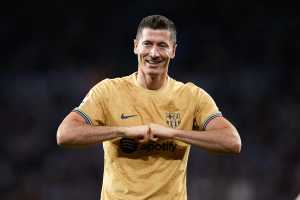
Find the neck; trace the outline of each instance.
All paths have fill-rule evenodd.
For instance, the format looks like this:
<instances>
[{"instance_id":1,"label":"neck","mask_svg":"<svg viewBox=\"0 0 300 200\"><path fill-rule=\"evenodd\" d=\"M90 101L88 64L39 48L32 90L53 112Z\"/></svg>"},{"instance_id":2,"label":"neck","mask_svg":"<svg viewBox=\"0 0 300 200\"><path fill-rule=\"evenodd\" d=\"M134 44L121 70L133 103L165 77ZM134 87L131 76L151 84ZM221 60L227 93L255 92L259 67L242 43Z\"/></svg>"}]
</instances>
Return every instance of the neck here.
<instances>
[{"instance_id":1,"label":"neck","mask_svg":"<svg viewBox=\"0 0 300 200\"><path fill-rule=\"evenodd\" d=\"M138 70L137 76L137 80L138 84L147 89L152 90L157 90L159 89L166 83L167 79L167 73L155 75L150 75L145 73L140 70Z\"/></svg>"}]
</instances>

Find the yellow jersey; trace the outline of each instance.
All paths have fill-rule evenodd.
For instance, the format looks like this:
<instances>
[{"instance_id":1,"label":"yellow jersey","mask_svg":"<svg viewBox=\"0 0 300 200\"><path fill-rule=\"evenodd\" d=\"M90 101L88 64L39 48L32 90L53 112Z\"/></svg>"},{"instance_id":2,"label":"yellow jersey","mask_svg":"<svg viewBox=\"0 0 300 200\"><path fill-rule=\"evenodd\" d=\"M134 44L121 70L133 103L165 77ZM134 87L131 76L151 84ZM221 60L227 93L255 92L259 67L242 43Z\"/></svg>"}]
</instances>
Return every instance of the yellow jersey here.
<instances>
[{"instance_id":1,"label":"yellow jersey","mask_svg":"<svg viewBox=\"0 0 300 200\"><path fill-rule=\"evenodd\" d=\"M221 115L213 99L202 89L191 83L184 84L169 77L163 87L157 90L149 90L144 88L138 84L136 78L137 72L121 78L106 79L98 83L92 88L79 106L73 110L78 113L85 119L87 123L97 126L127 126L142 125L153 123L164 125L176 129L188 130L199 129L204 129L210 120ZM104 154L104 170L101 197L102 200L143 200L147 199L156 200L187 200L186 179L186 172L190 145L186 143L176 140L161 140L144 144L136 142L136 140L128 138L118 138L116 139L103 142Z\"/></svg>"}]
</instances>

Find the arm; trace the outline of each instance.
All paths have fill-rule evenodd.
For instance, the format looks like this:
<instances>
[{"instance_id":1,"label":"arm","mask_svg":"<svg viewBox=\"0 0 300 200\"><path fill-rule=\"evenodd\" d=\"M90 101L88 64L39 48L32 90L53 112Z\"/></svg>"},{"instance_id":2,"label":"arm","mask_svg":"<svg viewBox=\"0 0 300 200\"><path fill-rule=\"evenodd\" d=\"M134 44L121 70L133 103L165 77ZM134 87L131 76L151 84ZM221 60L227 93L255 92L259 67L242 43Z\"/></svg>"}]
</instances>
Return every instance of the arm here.
<instances>
[{"instance_id":1,"label":"arm","mask_svg":"<svg viewBox=\"0 0 300 200\"><path fill-rule=\"evenodd\" d=\"M126 137L137 138L141 142L147 142L149 139L149 127L144 125L144 126L120 127L96 126L86 124L84 118L76 112L72 112L66 116L59 126L57 132L57 144L61 146L73 146L77 147L90 145L95 144L99 144L104 141L113 139L121 137Z\"/></svg>"},{"instance_id":2,"label":"arm","mask_svg":"<svg viewBox=\"0 0 300 200\"><path fill-rule=\"evenodd\" d=\"M208 124L205 131L190 131L173 129L154 124L150 126L152 134L154 138L167 138L176 139L202 148L208 151L216 152L221 153L231 153L236 154L240 153L241 149L241 140L239 135L235 127L227 120L223 117L217 117L212 120Z\"/></svg>"}]
</instances>

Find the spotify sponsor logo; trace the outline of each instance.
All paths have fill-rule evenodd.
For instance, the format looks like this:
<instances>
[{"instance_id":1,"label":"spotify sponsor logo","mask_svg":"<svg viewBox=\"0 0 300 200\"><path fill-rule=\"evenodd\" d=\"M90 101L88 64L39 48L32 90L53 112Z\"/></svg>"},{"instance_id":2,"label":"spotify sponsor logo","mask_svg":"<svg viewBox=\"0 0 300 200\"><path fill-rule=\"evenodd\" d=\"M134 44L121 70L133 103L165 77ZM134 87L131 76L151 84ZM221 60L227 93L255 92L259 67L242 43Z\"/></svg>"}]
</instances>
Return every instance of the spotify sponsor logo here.
<instances>
[{"instance_id":1,"label":"spotify sponsor logo","mask_svg":"<svg viewBox=\"0 0 300 200\"><path fill-rule=\"evenodd\" d=\"M131 153L133 153L137 151L151 152L155 151L174 152L176 149L177 144L173 142L169 141L163 142L162 143L152 142L144 144L140 144L133 139L129 138L122 138L120 141L120 146L119 146L122 151L122 152L130 154Z\"/></svg>"}]
</instances>

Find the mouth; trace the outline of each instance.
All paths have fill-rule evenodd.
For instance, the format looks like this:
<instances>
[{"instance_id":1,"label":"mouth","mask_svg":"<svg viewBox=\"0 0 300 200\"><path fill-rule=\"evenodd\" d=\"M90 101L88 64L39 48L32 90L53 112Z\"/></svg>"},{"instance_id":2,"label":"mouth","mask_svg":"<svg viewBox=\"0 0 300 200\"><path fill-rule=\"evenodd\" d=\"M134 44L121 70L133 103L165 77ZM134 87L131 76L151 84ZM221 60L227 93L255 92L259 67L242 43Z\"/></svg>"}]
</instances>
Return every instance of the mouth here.
<instances>
[{"instance_id":1,"label":"mouth","mask_svg":"<svg viewBox=\"0 0 300 200\"><path fill-rule=\"evenodd\" d=\"M158 65L163 62L162 61L162 60L145 60L145 62L151 65Z\"/></svg>"}]
</instances>

